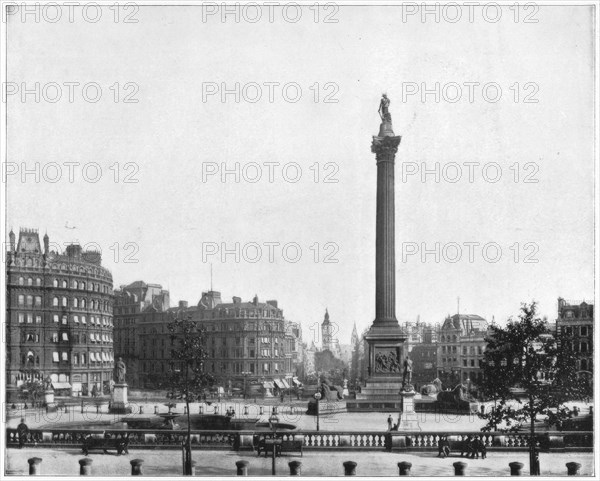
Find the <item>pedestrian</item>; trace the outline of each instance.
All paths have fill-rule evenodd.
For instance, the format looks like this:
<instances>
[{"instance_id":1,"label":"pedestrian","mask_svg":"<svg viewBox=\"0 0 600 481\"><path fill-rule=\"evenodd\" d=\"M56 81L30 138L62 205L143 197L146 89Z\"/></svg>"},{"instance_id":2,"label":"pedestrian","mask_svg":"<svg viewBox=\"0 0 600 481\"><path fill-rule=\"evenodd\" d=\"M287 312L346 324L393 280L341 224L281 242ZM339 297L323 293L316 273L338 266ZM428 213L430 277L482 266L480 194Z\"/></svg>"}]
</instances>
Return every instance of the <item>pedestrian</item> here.
<instances>
[{"instance_id":1,"label":"pedestrian","mask_svg":"<svg viewBox=\"0 0 600 481\"><path fill-rule=\"evenodd\" d=\"M393 421L391 414L388 417L387 421L388 427L388 431L392 431Z\"/></svg>"},{"instance_id":2,"label":"pedestrian","mask_svg":"<svg viewBox=\"0 0 600 481\"><path fill-rule=\"evenodd\" d=\"M25 443L29 430L28 426L25 423L25 419L21 417L21 421L17 428L18 437L19 441L19 448L22 449Z\"/></svg>"},{"instance_id":3,"label":"pedestrian","mask_svg":"<svg viewBox=\"0 0 600 481\"><path fill-rule=\"evenodd\" d=\"M461 457L465 454L466 454L467 459L471 453L472 455L473 445L473 439L472 435L468 435L467 439L462 441L461 446Z\"/></svg>"},{"instance_id":4,"label":"pedestrian","mask_svg":"<svg viewBox=\"0 0 600 481\"><path fill-rule=\"evenodd\" d=\"M440 457L444 458L449 456L450 452L450 447L448 439L446 435L442 435L439 441L438 446L438 457Z\"/></svg>"}]
</instances>

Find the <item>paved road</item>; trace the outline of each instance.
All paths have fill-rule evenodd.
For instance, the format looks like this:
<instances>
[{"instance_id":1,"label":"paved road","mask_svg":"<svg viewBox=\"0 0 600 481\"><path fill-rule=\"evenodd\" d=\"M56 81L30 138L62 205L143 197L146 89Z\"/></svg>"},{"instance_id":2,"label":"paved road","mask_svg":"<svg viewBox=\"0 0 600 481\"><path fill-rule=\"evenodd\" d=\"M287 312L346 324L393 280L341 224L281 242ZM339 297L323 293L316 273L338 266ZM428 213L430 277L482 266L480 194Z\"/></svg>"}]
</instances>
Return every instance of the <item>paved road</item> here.
<instances>
[{"instance_id":1,"label":"paved road","mask_svg":"<svg viewBox=\"0 0 600 481\"><path fill-rule=\"evenodd\" d=\"M353 460L358 463L357 476L398 476L397 463L403 461L412 462L412 476L454 476L453 464L461 457L437 458L435 453L412 454L379 452L356 452L342 451L322 452L308 451L303 457L288 455L277 459L276 469L279 475L289 475L288 462L294 460L302 461L302 476L343 476L343 461ZM158 476L181 475L181 450L162 451L138 450L125 455L92 453L89 457L93 459L92 474L96 476L127 476L131 473L130 459L144 459L142 471L144 475ZM26 448L21 449L7 449L6 462L7 474L28 474L27 458L42 457L41 470L42 475L54 475L75 476L79 474L78 460L84 457L78 449L61 450L45 448ZM235 461L242 459L249 460L249 476L266 476L271 474L271 459L257 456L251 452L213 451L202 450L193 452L193 459L197 462L196 474L200 476L236 476ZM510 470L508 464L514 461L522 462L525 466L522 473L528 476L528 456L526 452L508 453L498 453L490 452L487 459L464 460L467 464L466 475L471 476L509 476ZM564 476L567 472L565 464L572 461L582 464L580 475L592 476L594 463L593 454L541 453L540 458L541 474L545 476Z\"/></svg>"}]
</instances>

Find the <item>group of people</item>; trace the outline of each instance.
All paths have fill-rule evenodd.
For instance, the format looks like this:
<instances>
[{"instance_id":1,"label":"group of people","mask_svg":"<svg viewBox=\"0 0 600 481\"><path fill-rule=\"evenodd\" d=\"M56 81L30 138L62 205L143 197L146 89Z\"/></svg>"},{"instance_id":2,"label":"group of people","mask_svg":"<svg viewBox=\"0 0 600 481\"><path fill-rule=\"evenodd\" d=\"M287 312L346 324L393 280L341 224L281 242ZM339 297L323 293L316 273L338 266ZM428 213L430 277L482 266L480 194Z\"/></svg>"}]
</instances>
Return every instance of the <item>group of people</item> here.
<instances>
[{"instance_id":1,"label":"group of people","mask_svg":"<svg viewBox=\"0 0 600 481\"><path fill-rule=\"evenodd\" d=\"M235 417L235 411L231 405L227 410L225 414L229 417L231 418Z\"/></svg>"},{"instance_id":2,"label":"group of people","mask_svg":"<svg viewBox=\"0 0 600 481\"><path fill-rule=\"evenodd\" d=\"M480 453L483 460L485 459L487 454L485 444L479 435L468 435L467 439L461 442L461 457L466 454L466 458L479 458ZM438 443L438 457L444 458L450 456L450 444L447 435L442 435Z\"/></svg>"}]
</instances>

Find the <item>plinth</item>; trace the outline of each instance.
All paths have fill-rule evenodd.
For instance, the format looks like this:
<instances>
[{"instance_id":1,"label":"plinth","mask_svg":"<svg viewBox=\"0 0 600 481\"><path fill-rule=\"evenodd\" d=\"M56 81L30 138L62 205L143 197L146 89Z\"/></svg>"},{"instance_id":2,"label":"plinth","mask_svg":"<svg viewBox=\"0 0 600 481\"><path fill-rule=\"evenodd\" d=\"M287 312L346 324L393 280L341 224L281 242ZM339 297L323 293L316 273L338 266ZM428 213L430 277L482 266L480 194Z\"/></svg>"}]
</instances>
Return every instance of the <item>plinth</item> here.
<instances>
[{"instance_id":1,"label":"plinth","mask_svg":"<svg viewBox=\"0 0 600 481\"><path fill-rule=\"evenodd\" d=\"M57 406L54 400L54 391L51 389L44 391L44 405L46 408L47 412L52 412L56 411L57 407Z\"/></svg>"},{"instance_id":2,"label":"plinth","mask_svg":"<svg viewBox=\"0 0 600 481\"><path fill-rule=\"evenodd\" d=\"M411 391L401 391L400 396L402 400L402 412L400 422L398 427L398 431L421 431L419 424L417 415L414 408L415 405L414 400L416 393L413 388Z\"/></svg>"},{"instance_id":3,"label":"plinth","mask_svg":"<svg viewBox=\"0 0 600 481\"><path fill-rule=\"evenodd\" d=\"M118 383L114 385L111 402L110 411L111 413L120 414L127 414L132 412L132 408L128 406L127 391L128 385L125 383Z\"/></svg>"}]
</instances>

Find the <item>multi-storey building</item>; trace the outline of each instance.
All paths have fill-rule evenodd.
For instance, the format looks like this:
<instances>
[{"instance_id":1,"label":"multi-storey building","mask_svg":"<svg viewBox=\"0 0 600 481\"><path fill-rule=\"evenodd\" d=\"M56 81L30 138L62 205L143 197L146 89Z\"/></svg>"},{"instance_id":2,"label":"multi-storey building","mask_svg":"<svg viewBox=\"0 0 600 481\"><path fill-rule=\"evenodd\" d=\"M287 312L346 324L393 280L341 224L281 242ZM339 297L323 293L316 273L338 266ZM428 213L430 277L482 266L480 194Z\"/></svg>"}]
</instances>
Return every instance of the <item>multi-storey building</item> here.
<instances>
[{"instance_id":1,"label":"multi-storey building","mask_svg":"<svg viewBox=\"0 0 600 481\"><path fill-rule=\"evenodd\" d=\"M593 378L593 359L594 355L593 344L593 318L594 304L583 301L567 301L562 298L558 298L558 317L556 321L556 338L562 343L566 337L572 344L573 350L579 354L578 365L578 370L586 373Z\"/></svg>"},{"instance_id":2,"label":"multi-storey building","mask_svg":"<svg viewBox=\"0 0 600 481\"><path fill-rule=\"evenodd\" d=\"M94 390L107 390L112 379L113 363L113 318L112 277L110 271L101 266L101 253L94 251L84 251L79 244L68 245L63 253L51 249L48 235L44 235L42 248L37 229L20 229L18 243L13 232L9 232L9 245L7 253L7 353L6 378L8 387L19 387L27 378L51 379L54 388L88 395Z\"/></svg>"},{"instance_id":3,"label":"multi-storey building","mask_svg":"<svg viewBox=\"0 0 600 481\"><path fill-rule=\"evenodd\" d=\"M445 379L454 379L458 382L466 383L470 382L475 385L482 379L483 373L481 369L485 349L487 344L485 340L488 329L488 322L480 316L469 314L456 314L446 318L439 332L438 355L438 377Z\"/></svg>"},{"instance_id":4,"label":"multi-storey building","mask_svg":"<svg viewBox=\"0 0 600 481\"><path fill-rule=\"evenodd\" d=\"M169 295L158 286L146 285L147 291L134 294L130 286L124 286L119 293L115 323L120 331L116 350L120 353L130 348L130 361L138 375L131 381L142 387L154 387L164 381L169 371L170 355L170 335L167 325L177 317L186 316L200 322L206 330L208 356L204 363L205 369L215 377L218 385L227 390L241 388L247 383L262 383L269 389L275 388L286 389L292 385L298 373L298 363L302 363L301 352L301 331L298 324L286 320L276 300L260 303L257 296L250 302L242 302L241 298L233 297L232 303L224 303L219 292L213 291L204 292L197 306L189 306L182 300L176 308L170 308L165 300ZM144 283L133 283L139 287Z\"/></svg>"}]
</instances>

